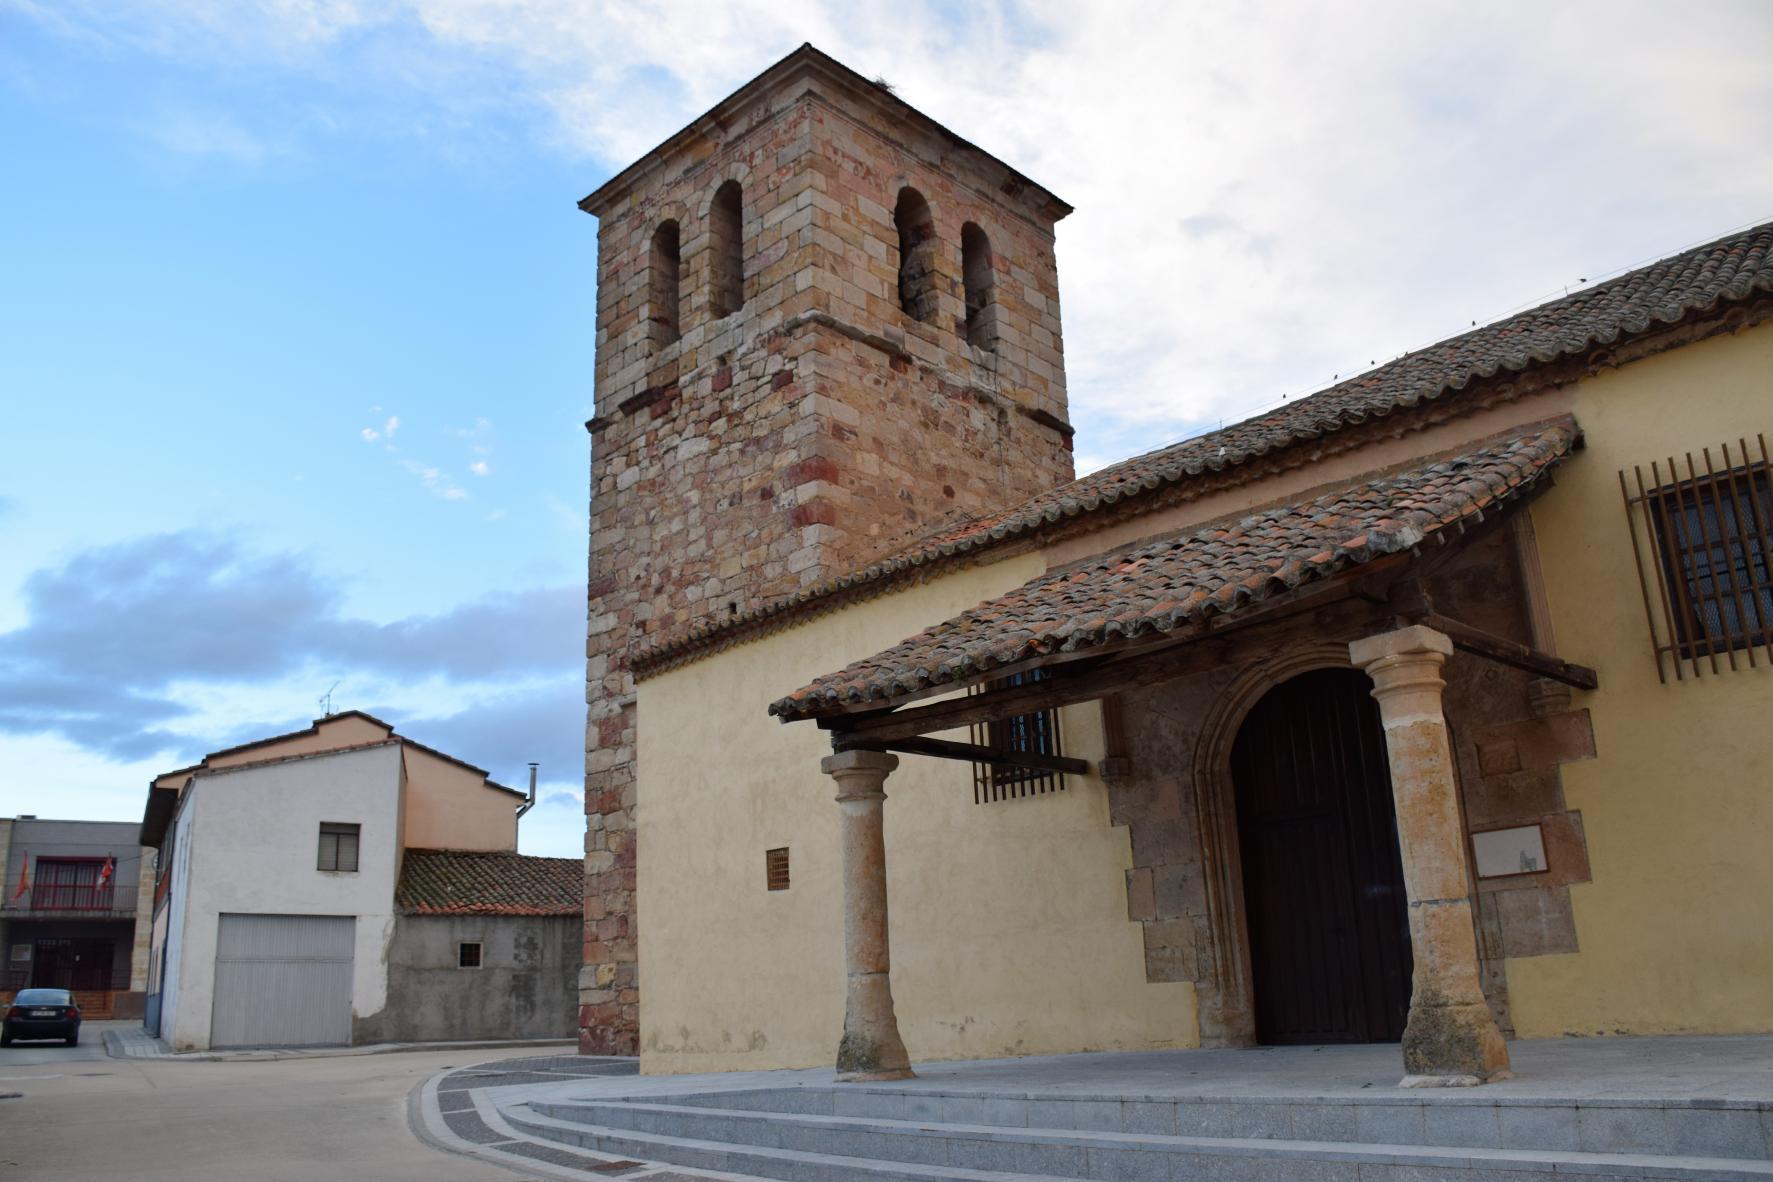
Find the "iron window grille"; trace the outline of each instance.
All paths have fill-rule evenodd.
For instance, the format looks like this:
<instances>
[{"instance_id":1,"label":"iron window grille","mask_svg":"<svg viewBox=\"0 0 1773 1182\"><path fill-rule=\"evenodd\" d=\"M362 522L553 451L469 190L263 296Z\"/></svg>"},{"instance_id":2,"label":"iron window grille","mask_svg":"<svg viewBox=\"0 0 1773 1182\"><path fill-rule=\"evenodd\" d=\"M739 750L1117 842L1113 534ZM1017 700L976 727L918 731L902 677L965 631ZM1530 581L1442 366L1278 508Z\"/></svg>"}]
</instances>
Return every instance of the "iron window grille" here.
<instances>
[{"instance_id":1,"label":"iron window grille","mask_svg":"<svg viewBox=\"0 0 1773 1182\"><path fill-rule=\"evenodd\" d=\"M65 858L39 857L35 860L35 880L32 885L30 907L34 910L91 911L110 911L114 903L114 884L110 881L100 881L107 858L97 857Z\"/></svg>"},{"instance_id":2,"label":"iron window grille","mask_svg":"<svg viewBox=\"0 0 1773 1182\"><path fill-rule=\"evenodd\" d=\"M1757 436L1758 458L1753 456L1746 440L1720 445L1720 462L1715 462L1710 448L1701 449L1699 461L1687 452L1684 477L1673 457L1650 463L1647 481L1642 465L1619 474L1659 676L1666 683L1669 665L1678 679L1739 668L1739 652L1752 669L1762 655L1773 665L1773 480L1764 436Z\"/></svg>"},{"instance_id":3,"label":"iron window grille","mask_svg":"<svg viewBox=\"0 0 1773 1182\"><path fill-rule=\"evenodd\" d=\"M317 868L322 871L356 872L359 868L360 824L321 823L319 830L319 842Z\"/></svg>"},{"instance_id":4,"label":"iron window grille","mask_svg":"<svg viewBox=\"0 0 1773 1182\"><path fill-rule=\"evenodd\" d=\"M483 946L482 942L458 942L458 967L466 969L477 969L483 966Z\"/></svg>"},{"instance_id":5,"label":"iron window grille","mask_svg":"<svg viewBox=\"0 0 1773 1182\"><path fill-rule=\"evenodd\" d=\"M1053 756L1063 755L1056 709L1046 709L1021 714L1005 719L971 726L972 743L996 750ZM975 804L992 803L1041 795L1064 790L1066 780L1061 772L1004 764L974 762L973 770ZM975 688L975 693L1021 687L1042 679L1040 669L1032 669Z\"/></svg>"}]
</instances>

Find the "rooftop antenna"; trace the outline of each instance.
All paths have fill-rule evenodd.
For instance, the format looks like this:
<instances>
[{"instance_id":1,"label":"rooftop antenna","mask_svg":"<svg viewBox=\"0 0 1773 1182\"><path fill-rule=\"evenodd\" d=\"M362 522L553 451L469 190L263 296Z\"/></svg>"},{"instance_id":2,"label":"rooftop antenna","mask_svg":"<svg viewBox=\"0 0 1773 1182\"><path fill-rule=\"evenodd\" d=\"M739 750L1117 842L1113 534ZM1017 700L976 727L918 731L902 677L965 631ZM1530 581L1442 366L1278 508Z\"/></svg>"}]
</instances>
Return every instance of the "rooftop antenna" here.
<instances>
[{"instance_id":1,"label":"rooftop antenna","mask_svg":"<svg viewBox=\"0 0 1773 1182\"><path fill-rule=\"evenodd\" d=\"M515 808L516 816L519 820L536 804L538 762L528 762L529 784L527 797L524 803Z\"/></svg>"},{"instance_id":2,"label":"rooftop antenna","mask_svg":"<svg viewBox=\"0 0 1773 1182\"><path fill-rule=\"evenodd\" d=\"M323 717L331 717L333 713L332 704L332 698L333 690L341 683L342 679L335 681L318 701L322 709Z\"/></svg>"}]
</instances>

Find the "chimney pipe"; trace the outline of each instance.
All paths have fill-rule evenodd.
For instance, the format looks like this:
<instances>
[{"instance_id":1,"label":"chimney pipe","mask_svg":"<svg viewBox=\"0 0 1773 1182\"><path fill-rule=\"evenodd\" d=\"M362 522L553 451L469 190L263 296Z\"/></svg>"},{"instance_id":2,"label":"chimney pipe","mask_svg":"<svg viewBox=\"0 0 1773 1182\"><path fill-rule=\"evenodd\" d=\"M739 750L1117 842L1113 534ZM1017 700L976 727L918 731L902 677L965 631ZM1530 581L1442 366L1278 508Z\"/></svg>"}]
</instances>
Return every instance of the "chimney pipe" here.
<instances>
[{"instance_id":1,"label":"chimney pipe","mask_svg":"<svg viewBox=\"0 0 1773 1182\"><path fill-rule=\"evenodd\" d=\"M520 819L535 806L537 793L537 777L538 763L532 762L528 763L529 772L529 779L528 794L525 802L516 808L516 817Z\"/></svg>"}]
</instances>

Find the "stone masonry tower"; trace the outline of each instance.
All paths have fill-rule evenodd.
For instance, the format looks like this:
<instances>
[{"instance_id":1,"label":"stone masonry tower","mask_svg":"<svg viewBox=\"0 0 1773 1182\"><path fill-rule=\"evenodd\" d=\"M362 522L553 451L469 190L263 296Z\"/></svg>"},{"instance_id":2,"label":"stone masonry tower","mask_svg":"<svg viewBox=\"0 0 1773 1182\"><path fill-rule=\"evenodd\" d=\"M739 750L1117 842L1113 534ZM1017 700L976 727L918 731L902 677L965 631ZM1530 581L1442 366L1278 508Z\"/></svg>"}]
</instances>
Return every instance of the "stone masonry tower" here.
<instances>
[{"instance_id":1,"label":"stone masonry tower","mask_svg":"<svg viewBox=\"0 0 1773 1182\"><path fill-rule=\"evenodd\" d=\"M580 990L580 1050L590 1053L637 1053L640 983L637 979L635 697L628 659L640 647L751 609L864 564L939 526L1012 504L1072 478L1053 231L1070 207L1023 176L812 47L803 45L580 202L599 222L595 405L591 436L585 941Z\"/></svg>"}]
</instances>

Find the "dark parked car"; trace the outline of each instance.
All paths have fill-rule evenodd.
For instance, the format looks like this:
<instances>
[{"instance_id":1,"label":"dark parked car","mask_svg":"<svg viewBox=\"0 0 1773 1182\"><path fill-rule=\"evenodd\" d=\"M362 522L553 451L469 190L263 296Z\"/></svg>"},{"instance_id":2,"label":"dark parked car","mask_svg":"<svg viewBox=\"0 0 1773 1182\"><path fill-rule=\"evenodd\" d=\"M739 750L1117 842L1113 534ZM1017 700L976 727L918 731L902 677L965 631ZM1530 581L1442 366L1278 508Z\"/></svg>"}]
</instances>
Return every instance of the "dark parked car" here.
<instances>
[{"instance_id":1,"label":"dark parked car","mask_svg":"<svg viewBox=\"0 0 1773 1182\"><path fill-rule=\"evenodd\" d=\"M71 1046L78 1044L81 1015L70 992L62 989L32 988L18 993L0 1021L0 1046L9 1045L16 1039L61 1039Z\"/></svg>"}]
</instances>

